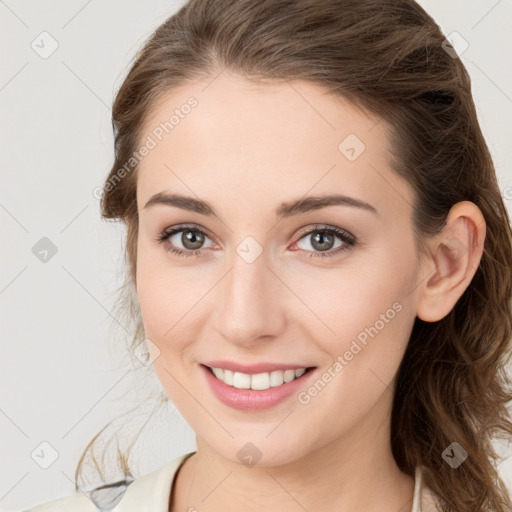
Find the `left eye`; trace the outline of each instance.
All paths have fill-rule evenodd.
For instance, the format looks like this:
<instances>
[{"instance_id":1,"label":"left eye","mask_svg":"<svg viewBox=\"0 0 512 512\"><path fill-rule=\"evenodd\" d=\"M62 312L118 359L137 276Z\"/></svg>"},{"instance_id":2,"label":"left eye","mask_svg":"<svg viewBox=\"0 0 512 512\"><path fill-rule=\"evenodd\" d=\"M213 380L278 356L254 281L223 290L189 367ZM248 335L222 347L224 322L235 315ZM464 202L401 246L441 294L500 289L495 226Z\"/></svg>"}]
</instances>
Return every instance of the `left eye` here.
<instances>
[{"instance_id":1,"label":"left eye","mask_svg":"<svg viewBox=\"0 0 512 512\"><path fill-rule=\"evenodd\" d=\"M342 238L340 234L328 229L321 230L314 230L301 237L297 244L303 240L309 240L308 245L311 247L302 247L302 249L323 252L340 247L344 244L349 244L348 240ZM335 247L336 239L339 239L339 244Z\"/></svg>"},{"instance_id":2,"label":"left eye","mask_svg":"<svg viewBox=\"0 0 512 512\"><path fill-rule=\"evenodd\" d=\"M309 239L310 241L308 245L313 248L313 251L306 247L307 256L312 257L332 257L351 248L356 245L356 241L354 237L347 232L338 228L332 227L327 227L317 226L313 229L311 229L301 236L299 240L296 244L298 245L300 241ZM338 245L334 245L336 238L341 241Z\"/></svg>"}]
</instances>

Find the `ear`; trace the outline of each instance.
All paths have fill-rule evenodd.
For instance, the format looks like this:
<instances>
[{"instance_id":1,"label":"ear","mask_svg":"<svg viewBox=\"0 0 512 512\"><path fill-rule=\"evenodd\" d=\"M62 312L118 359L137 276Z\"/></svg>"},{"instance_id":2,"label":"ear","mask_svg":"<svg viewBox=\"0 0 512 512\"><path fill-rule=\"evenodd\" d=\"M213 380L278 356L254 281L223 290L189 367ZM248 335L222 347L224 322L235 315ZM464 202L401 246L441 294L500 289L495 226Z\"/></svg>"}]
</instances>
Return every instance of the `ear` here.
<instances>
[{"instance_id":1,"label":"ear","mask_svg":"<svg viewBox=\"0 0 512 512\"><path fill-rule=\"evenodd\" d=\"M416 314L422 320L429 322L434 322L443 318L451 311L470 283L480 263L483 252L486 233L486 224L482 212L473 202L463 201L456 204L451 208L442 232L437 235L429 241L430 248L429 255L424 261L424 270L421 274L426 276L419 287Z\"/></svg>"}]
</instances>

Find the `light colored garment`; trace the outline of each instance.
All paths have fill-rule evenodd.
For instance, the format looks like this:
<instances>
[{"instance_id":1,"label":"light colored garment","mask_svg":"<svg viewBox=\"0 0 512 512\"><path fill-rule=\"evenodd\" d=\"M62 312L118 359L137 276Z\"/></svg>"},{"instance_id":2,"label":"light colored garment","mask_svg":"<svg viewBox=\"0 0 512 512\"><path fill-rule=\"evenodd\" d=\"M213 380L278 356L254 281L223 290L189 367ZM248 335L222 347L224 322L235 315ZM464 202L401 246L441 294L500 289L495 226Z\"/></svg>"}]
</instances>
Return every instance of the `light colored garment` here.
<instances>
[{"instance_id":1,"label":"light colored garment","mask_svg":"<svg viewBox=\"0 0 512 512\"><path fill-rule=\"evenodd\" d=\"M169 500L176 473L186 459L196 452L191 452L176 459L156 470L132 481L128 480L127 485L121 485L116 489L111 489L107 491L98 491L93 495L98 503L103 503L103 508L98 508L91 499L90 494L78 492L71 496L50 501L34 507L25 512L95 512L99 510L115 512L168 512ZM414 497L411 512L437 512L435 496L429 488L424 485L422 469L418 466L415 472L415 482Z\"/></svg>"}]
</instances>

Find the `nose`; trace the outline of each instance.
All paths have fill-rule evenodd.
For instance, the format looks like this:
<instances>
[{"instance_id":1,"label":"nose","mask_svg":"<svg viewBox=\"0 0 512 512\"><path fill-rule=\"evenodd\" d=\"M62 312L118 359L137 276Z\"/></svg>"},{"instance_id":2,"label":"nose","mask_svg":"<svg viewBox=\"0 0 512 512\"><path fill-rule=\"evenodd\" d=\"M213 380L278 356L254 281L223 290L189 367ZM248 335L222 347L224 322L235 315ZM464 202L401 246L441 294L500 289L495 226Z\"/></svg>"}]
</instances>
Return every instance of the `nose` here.
<instances>
[{"instance_id":1,"label":"nose","mask_svg":"<svg viewBox=\"0 0 512 512\"><path fill-rule=\"evenodd\" d=\"M262 255L250 264L242 258L235 254L233 266L228 274L218 286L219 295L215 313L215 326L217 331L227 340L231 343L248 347L255 344L259 345L263 338L270 339L276 337L285 329L285 309L282 300L284 286L269 267L266 258Z\"/></svg>"}]
</instances>

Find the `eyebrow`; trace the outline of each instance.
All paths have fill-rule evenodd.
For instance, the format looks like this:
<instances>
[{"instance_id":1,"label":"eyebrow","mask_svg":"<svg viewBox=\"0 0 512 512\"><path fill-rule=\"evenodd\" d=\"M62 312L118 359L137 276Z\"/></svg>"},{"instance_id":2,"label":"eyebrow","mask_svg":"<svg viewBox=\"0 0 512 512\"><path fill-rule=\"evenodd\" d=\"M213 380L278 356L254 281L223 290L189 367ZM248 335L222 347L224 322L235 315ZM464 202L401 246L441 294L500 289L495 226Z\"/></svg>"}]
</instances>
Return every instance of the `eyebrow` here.
<instances>
[{"instance_id":1,"label":"eyebrow","mask_svg":"<svg viewBox=\"0 0 512 512\"><path fill-rule=\"evenodd\" d=\"M288 202L284 202L277 208L276 213L277 217L284 218L298 215L315 210L331 206L346 206L359 208L373 213L379 215L375 207L362 200L339 194L333 194L324 196L312 196ZM144 206L144 209L158 204L163 205L172 206L189 211L195 212L207 216L217 216L216 212L207 202L190 197L177 194L172 194L165 192L160 192L153 195Z\"/></svg>"}]
</instances>

